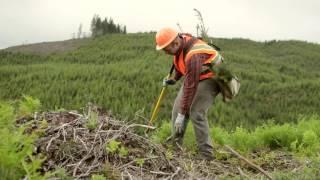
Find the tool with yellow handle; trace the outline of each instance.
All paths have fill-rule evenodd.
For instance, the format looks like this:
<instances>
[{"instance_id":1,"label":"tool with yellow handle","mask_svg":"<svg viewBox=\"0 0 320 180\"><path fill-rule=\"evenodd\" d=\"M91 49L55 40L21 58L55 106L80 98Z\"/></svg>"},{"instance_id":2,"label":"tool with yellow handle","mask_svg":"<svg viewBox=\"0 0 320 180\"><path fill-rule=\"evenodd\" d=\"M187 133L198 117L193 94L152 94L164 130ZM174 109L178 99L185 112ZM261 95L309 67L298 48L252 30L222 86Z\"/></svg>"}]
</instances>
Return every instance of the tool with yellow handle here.
<instances>
[{"instance_id":1,"label":"tool with yellow handle","mask_svg":"<svg viewBox=\"0 0 320 180\"><path fill-rule=\"evenodd\" d=\"M164 86L162 89L157 101L157 102L154 108L150 121L149 121L148 125L152 125L152 124L156 117L159 111L159 107L162 100L166 92L167 86Z\"/></svg>"},{"instance_id":2,"label":"tool with yellow handle","mask_svg":"<svg viewBox=\"0 0 320 180\"><path fill-rule=\"evenodd\" d=\"M160 109L160 104L162 100L165 95L167 90L167 86L163 86L163 87L157 100L156 104L154 108L150 119L148 123L149 127L150 126L152 125L154 120L155 120ZM174 67L174 65L172 65L170 72L167 77L167 80L170 76L171 77ZM149 130L150 129L146 129L146 134Z\"/></svg>"}]
</instances>

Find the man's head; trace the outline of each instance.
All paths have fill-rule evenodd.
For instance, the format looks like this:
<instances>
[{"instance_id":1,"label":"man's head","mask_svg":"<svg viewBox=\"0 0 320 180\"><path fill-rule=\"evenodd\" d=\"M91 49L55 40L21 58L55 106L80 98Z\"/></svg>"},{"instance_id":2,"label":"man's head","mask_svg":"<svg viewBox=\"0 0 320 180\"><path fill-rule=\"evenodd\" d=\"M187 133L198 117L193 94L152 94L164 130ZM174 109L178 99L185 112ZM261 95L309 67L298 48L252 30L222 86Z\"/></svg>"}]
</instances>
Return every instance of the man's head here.
<instances>
[{"instance_id":1,"label":"man's head","mask_svg":"<svg viewBox=\"0 0 320 180\"><path fill-rule=\"evenodd\" d=\"M169 28L162 28L156 35L156 49L159 50L163 50L168 54L172 55L176 55L180 48L182 41L179 37L178 34L178 32L173 29Z\"/></svg>"}]
</instances>

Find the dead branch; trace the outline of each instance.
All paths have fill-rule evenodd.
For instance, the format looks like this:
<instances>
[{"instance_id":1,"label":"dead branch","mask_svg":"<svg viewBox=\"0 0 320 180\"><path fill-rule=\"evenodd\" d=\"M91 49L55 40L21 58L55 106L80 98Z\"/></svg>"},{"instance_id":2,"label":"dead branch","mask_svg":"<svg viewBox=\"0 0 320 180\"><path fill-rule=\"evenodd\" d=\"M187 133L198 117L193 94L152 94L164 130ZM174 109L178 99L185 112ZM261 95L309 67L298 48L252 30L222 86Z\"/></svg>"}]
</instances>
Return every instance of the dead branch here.
<instances>
[{"instance_id":1,"label":"dead branch","mask_svg":"<svg viewBox=\"0 0 320 180\"><path fill-rule=\"evenodd\" d=\"M264 174L267 178L272 180L274 178L270 177L272 176L270 175L260 167L257 165L256 165L244 157L234 150L229 146L228 145L224 145L224 147L228 149L229 151L240 159L244 161L249 165L255 169L259 171Z\"/></svg>"},{"instance_id":2,"label":"dead branch","mask_svg":"<svg viewBox=\"0 0 320 180\"><path fill-rule=\"evenodd\" d=\"M32 127L41 127L40 124L44 118L47 122L48 126L44 129L44 133L35 143L36 147L34 153L40 153L46 156L46 160L43 163L39 172L46 172L54 170L58 167L64 168L67 175L72 176L77 179L89 179L91 176L107 169L111 172L116 172L119 179L157 179L160 177L163 179L215 179L221 176L235 176L239 174L245 177L246 175L241 169L227 161L219 160L209 162L196 160L190 153L186 151L180 145L181 152L172 151L168 157L168 149L165 148L167 143L163 145L156 143L144 136L135 133L135 127L140 127L148 129L152 129L155 127L145 125L120 121L105 113L95 112L99 108L91 107L90 111L84 111L87 115L82 115L76 112L53 112L39 113L33 122ZM96 127L87 128L88 116L90 113L98 114ZM107 148L112 139L119 144L114 151L108 152ZM126 155L120 155L120 148L127 150ZM245 162L245 158L235 155ZM137 160L142 160L142 164L138 164ZM285 158L285 156L281 156L278 158ZM288 165L287 160L284 165ZM257 177L262 175L260 172ZM252 174L246 174L250 177Z\"/></svg>"},{"instance_id":3,"label":"dead branch","mask_svg":"<svg viewBox=\"0 0 320 180\"><path fill-rule=\"evenodd\" d=\"M166 179L168 179L172 180L174 177L178 175L178 174L181 170L180 166L179 168L178 166L177 169L171 176Z\"/></svg>"}]
</instances>

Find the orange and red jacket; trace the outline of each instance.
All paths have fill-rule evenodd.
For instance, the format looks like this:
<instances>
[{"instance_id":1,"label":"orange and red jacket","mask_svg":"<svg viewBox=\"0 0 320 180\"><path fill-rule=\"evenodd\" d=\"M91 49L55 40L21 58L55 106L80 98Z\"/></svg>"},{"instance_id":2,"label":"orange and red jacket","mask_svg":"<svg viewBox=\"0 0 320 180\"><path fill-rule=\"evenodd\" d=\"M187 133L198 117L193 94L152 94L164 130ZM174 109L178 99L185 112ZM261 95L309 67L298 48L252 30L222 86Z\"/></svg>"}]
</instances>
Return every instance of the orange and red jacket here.
<instances>
[{"instance_id":1,"label":"orange and red jacket","mask_svg":"<svg viewBox=\"0 0 320 180\"><path fill-rule=\"evenodd\" d=\"M199 83L199 81L209 78L211 78L216 75L212 71L207 71L208 69L207 64L216 65L221 63L221 58L218 51L213 48L203 41L199 39L197 39L188 51L187 53L182 51L186 50L184 48L179 55L174 56L174 62L176 73L175 79L178 80L181 76L185 76L183 88L183 95L180 103L181 107L180 113L184 114L184 115L188 114L191 105ZM193 37L189 35L182 35L184 47Z\"/></svg>"}]
</instances>

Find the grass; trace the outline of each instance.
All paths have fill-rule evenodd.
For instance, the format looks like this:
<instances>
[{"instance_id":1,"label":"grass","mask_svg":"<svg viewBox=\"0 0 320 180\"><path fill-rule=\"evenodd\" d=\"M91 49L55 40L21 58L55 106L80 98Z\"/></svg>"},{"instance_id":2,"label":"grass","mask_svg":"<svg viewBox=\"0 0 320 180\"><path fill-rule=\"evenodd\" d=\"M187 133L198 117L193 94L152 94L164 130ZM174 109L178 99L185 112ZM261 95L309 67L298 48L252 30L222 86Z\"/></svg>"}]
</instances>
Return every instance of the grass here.
<instances>
[{"instance_id":1,"label":"grass","mask_svg":"<svg viewBox=\"0 0 320 180\"><path fill-rule=\"evenodd\" d=\"M234 131L228 131L220 127L213 127L210 129L212 141L216 144L222 145L226 144L231 146L241 152L248 153L262 149L269 149L273 150L280 149L293 152L303 156L312 157L318 157L320 150L320 116L309 116L298 119L298 123L294 123L276 124L271 122L257 127L253 130L249 130L238 126ZM171 135L171 126L169 122L164 122L153 135L153 140L160 143L164 143L167 137ZM194 131L193 133L192 124L189 124L184 139L184 146L190 151L196 151Z\"/></svg>"}]
</instances>

